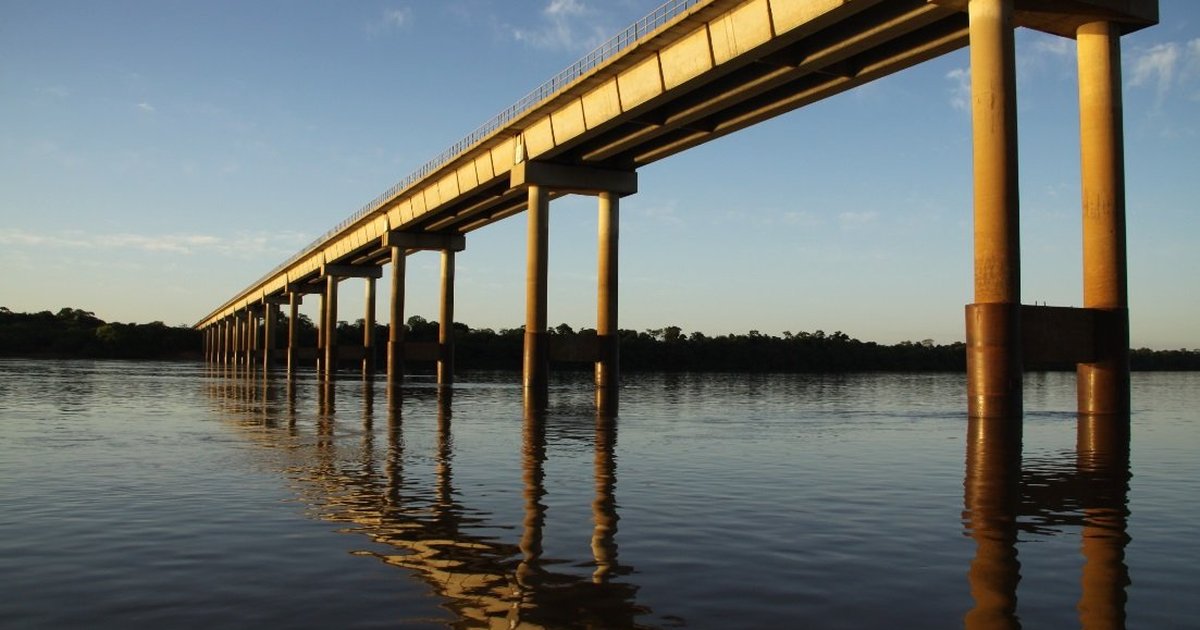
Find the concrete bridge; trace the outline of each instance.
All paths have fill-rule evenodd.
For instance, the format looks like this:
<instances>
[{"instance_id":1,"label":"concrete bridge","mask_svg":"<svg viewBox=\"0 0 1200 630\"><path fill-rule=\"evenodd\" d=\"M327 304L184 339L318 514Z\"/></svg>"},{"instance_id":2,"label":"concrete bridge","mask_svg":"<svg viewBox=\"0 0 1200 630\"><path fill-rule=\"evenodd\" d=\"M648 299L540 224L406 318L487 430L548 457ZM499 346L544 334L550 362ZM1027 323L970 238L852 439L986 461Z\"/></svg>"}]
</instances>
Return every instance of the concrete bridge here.
<instances>
[{"instance_id":1,"label":"concrete bridge","mask_svg":"<svg viewBox=\"0 0 1200 630\"><path fill-rule=\"evenodd\" d=\"M422 249L442 252L440 334L436 350L439 383L450 384L453 372L454 256L465 248L467 233L525 211L527 222L527 287L523 379L527 405L544 407L551 350L547 333L548 222L550 200L571 193L598 198L597 344L583 354L594 362L598 408L615 410L618 378L617 309L619 199L637 191L637 168L970 44L974 169L975 290L973 302L966 307L970 417L1020 417L1022 370L1040 360L1069 360L1079 364L1079 409L1088 414L1129 413L1127 310L1120 35L1158 22L1157 0L671 0L504 111L200 320L209 361L271 365L285 357L291 374L306 353L298 345L296 322L302 296L317 293L322 301L315 367L330 378L340 362L336 334L338 286L346 278L366 279L362 370L374 372L375 283L390 265L391 294L387 366L388 382L399 383L403 372L405 258ZM1021 306L1014 33L1021 26L1077 40L1081 123L1084 307L1075 309ZM282 304L290 310L286 345L275 330Z\"/></svg>"}]
</instances>

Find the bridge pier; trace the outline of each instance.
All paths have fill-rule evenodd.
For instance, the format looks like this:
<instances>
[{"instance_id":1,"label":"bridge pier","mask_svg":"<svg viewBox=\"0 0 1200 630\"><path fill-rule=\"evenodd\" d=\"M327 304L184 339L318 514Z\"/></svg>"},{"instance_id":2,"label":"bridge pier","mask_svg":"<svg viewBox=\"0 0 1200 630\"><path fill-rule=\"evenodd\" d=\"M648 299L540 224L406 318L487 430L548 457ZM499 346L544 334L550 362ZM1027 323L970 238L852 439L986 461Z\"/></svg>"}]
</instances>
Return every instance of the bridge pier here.
<instances>
[{"instance_id":1,"label":"bridge pier","mask_svg":"<svg viewBox=\"0 0 1200 630\"><path fill-rule=\"evenodd\" d=\"M1095 360L1077 364L1078 410L1087 414L1129 414L1129 327L1125 235L1125 200L1119 30L1117 25L1107 21L1097 21L1081 25L1077 32L1077 45L1080 104L1083 243L1083 307L1107 311L1106 323L1096 336Z\"/></svg>"},{"instance_id":2,"label":"bridge pier","mask_svg":"<svg viewBox=\"0 0 1200 630\"><path fill-rule=\"evenodd\" d=\"M375 293L376 285L374 277L365 277L363 344L362 375L368 381L373 377L376 371L376 361L374 344L375 334L374 328L375 322L376 297Z\"/></svg>"},{"instance_id":3,"label":"bridge pier","mask_svg":"<svg viewBox=\"0 0 1200 630\"><path fill-rule=\"evenodd\" d=\"M289 290L287 293L289 309L286 358L286 370L289 381L294 378L297 361L297 351L299 344L299 330L298 326L299 308L302 298L302 294L296 291Z\"/></svg>"},{"instance_id":4,"label":"bridge pier","mask_svg":"<svg viewBox=\"0 0 1200 630\"><path fill-rule=\"evenodd\" d=\"M397 387L403 382L403 348L405 332L404 313L406 261L406 252L401 246L391 246L391 293L389 313L389 335L387 351L387 380L389 387Z\"/></svg>"},{"instance_id":5,"label":"bridge pier","mask_svg":"<svg viewBox=\"0 0 1200 630\"><path fill-rule=\"evenodd\" d=\"M323 264L320 269L320 276L326 279L326 288L322 314L324 343L324 359L325 367L322 373L326 379L332 379L338 366L337 321L337 301L338 283L345 278L355 277L367 280L364 325L364 350L363 367L365 375L367 362L371 360L369 344L373 333L369 331L374 322L374 281L382 276L382 270L376 265L339 265Z\"/></svg>"},{"instance_id":6,"label":"bridge pier","mask_svg":"<svg viewBox=\"0 0 1200 630\"><path fill-rule=\"evenodd\" d=\"M974 175L974 302L966 308L966 330L968 385L968 414L972 417L1020 417L1022 410L1022 375L1020 327L1020 284L1019 213L1014 33L1012 0L969 0L969 13Z\"/></svg>"},{"instance_id":7,"label":"bridge pier","mask_svg":"<svg viewBox=\"0 0 1200 630\"><path fill-rule=\"evenodd\" d=\"M617 289L619 229L619 197L637 193L637 173L548 163L523 161L515 165L510 174L510 188L526 187L528 220L527 242L526 318L523 375L526 410L542 410L547 404L550 350L547 327L548 275L548 234L550 191L598 196L598 255L597 346L594 354L597 409L615 413L619 380Z\"/></svg>"},{"instance_id":8,"label":"bridge pier","mask_svg":"<svg viewBox=\"0 0 1200 630\"><path fill-rule=\"evenodd\" d=\"M453 383L454 363L454 356L455 352L453 331L454 299L455 253L449 249L441 251L441 282L439 326L439 343L437 367L437 381L440 386L448 386Z\"/></svg>"}]
</instances>

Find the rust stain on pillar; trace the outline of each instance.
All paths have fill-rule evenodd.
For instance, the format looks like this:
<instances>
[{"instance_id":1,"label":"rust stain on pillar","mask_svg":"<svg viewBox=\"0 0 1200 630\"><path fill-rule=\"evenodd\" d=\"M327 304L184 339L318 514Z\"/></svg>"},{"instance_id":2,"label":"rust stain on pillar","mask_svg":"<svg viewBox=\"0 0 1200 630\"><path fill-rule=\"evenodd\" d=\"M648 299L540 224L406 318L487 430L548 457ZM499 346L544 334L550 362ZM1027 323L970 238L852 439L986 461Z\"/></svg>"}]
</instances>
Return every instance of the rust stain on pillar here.
<instances>
[{"instance_id":1,"label":"rust stain on pillar","mask_svg":"<svg viewBox=\"0 0 1200 630\"><path fill-rule=\"evenodd\" d=\"M1078 365L1078 409L1084 414L1129 414L1129 384L1128 315L1123 136L1119 29L1114 23L1101 21L1082 25L1077 31L1081 144L1084 307L1111 311L1096 336L1096 361Z\"/></svg>"},{"instance_id":2,"label":"rust stain on pillar","mask_svg":"<svg viewBox=\"0 0 1200 630\"><path fill-rule=\"evenodd\" d=\"M547 337L548 265L548 231L549 197L539 185L528 185L528 202L526 306L526 318L523 368L523 383L528 401L537 402L542 396L530 397L531 391L542 392L547 388L549 371Z\"/></svg>"},{"instance_id":3,"label":"rust stain on pillar","mask_svg":"<svg viewBox=\"0 0 1200 630\"><path fill-rule=\"evenodd\" d=\"M1019 324L1020 281L1015 64L1012 0L970 0L969 11L974 173L974 304L967 306L968 413L972 417L1019 417L1021 413L1021 368Z\"/></svg>"}]
</instances>

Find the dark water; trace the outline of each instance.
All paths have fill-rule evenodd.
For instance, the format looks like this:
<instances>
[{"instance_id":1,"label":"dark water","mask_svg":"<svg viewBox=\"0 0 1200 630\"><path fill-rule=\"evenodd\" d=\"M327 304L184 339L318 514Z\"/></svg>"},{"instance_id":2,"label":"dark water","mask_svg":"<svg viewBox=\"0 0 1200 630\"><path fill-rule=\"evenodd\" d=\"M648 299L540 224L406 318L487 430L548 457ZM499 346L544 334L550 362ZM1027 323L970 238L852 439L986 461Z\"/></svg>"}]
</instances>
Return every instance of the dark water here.
<instances>
[{"instance_id":1,"label":"dark water","mask_svg":"<svg viewBox=\"0 0 1200 630\"><path fill-rule=\"evenodd\" d=\"M434 627L669 627L934 628L1199 627L1200 374L1135 374L1129 451L1117 427L1077 420L1072 374L1027 375L1023 445L965 418L962 375L749 376L743 375L627 375L618 420L597 420L585 377L564 377L554 385L550 413L525 419L516 374L465 375L449 400L420 378L407 387L397 411L383 388L347 378L328 391L309 378L295 384L183 364L0 361L0 628Z\"/></svg>"}]
</instances>

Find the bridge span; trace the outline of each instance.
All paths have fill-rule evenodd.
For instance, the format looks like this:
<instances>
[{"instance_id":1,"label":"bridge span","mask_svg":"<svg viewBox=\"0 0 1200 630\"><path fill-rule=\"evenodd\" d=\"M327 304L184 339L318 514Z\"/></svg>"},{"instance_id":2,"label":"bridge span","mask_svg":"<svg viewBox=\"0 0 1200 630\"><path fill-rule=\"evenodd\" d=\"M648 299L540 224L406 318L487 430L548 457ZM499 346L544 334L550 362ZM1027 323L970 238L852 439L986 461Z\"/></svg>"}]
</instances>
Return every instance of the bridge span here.
<instances>
[{"instance_id":1,"label":"bridge span","mask_svg":"<svg viewBox=\"0 0 1200 630\"><path fill-rule=\"evenodd\" d=\"M338 283L346 278L366 279L362 370L374 373L375 284L390 267L391 299L386 357L389 382L400 383L404 358L422 350L404 340L405 258L420 249L442 252L441 334L429 356L437 358L439 383L449 384L453 377L454 260L470 232L523 212L527 218L527 284L523 381L528 405L544 406L551 351L547 334L548 225L550 200L570 193L598 197L598 269L596 346L574 352L596 363L597 406L615 410L618 379L617 307L619 199L637 192L637 168L970 44L972 121L974 132L974 299L966 308L969 416L1020 417L1022 369L1044 359L1077 362L1081 413L1129 413L1128 344L1120 62L1120 35L1157 23L1158 0L671 0L523 98L366 205L327 233L199 320L209 361L271 365L284 359L290 374L313 352L299 347L296 324L302 296L318 294L322 303L314 365L331 378L341 359L336 337ZM1076 40L1078 53L1083 199L1084 307L1076 309L1021 306L1015 88L1014 29L1031 28ZM285 345L276 329L282 305L290 309Z\"/></svg>"}]
</instances>

